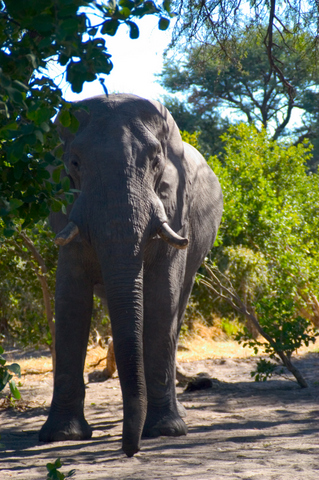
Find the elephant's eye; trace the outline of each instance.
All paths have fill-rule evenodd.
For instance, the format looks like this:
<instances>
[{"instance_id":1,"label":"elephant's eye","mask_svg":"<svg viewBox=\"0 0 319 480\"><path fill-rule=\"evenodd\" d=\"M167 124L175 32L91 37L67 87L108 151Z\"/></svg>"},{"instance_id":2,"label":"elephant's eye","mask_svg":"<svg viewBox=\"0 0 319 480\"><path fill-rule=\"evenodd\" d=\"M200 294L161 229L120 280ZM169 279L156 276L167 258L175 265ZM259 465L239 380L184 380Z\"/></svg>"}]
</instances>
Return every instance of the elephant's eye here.
<instances>
[{"instance_id":1,"label":"elephant's eye","mask_svg":"<svg viewBox=\"0 0 319 480\"><path fill-rule=\"evenodd\" d=\"M78 160L76 159L72 159L71 162L71 164L74 168L79 169L80 165Z\"/></svg>"},{"instance_id":2,"label":"elephant's eye","mask_svg":"<svg viewBox=\"0 0 319 480\"><path fill-rule=\"evenodd\" d=\"M161 159L160 156L156 156L153 162L153 168L156 172L160 167L161 163Z\"/></svg>"}]
</instances>

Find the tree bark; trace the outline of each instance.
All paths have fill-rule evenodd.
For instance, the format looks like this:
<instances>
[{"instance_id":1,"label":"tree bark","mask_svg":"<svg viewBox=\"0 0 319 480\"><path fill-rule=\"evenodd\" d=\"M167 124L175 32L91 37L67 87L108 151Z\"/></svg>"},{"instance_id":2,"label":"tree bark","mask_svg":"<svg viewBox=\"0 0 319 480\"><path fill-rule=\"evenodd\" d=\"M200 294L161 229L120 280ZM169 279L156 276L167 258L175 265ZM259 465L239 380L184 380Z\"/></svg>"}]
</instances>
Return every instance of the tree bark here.
<instances>
[{"instance_id":1,"label":"tree bark","mask_svg":"<svg viewBox=\"0 0 319 480\"><path fill-rule=\"evenodd\" d=\"M55 372L56 361L55 340L55 330L54 315L51 303L52 296L50 290L46 277L47 269L44 259L38 251L31 239L23 232L20 232L19 235L23 242L26 247L27 247L33 258L39 266L39 271L35 272L40 282L41 287L43 296L44 303L45 313L47 319L52 340L53 341L49 347L52 355L53 375Z\"/></svg>"},{"instance_id":2,"label":"tree bark","mask_svg":"<svg viewBox=\"0 0 319 480\"><path fill-rule=\"evenodd\" d=\"M214 292L218 297L223 299L229 303L236 311L246 316L246 318L250 319L253 324L261 336L263 336L267 342L271 345L274 351L280 358L285 367L294 375L299 385L303 388L309 387L306 380L301 373L291 362L287 355L281 350L277 348L275 342L271 336L267 334L258 321L255 315L250 312L245 304L243 303L234 289L230 281L225 276L221 274L228 282L231 288L228 288L222 284L218 277L217 277L209 266L205 264L206 271L208 272L210 279L201 279L200 282ZM217 290L219 287L220 291Z\"/></svg>"}]
</instances>

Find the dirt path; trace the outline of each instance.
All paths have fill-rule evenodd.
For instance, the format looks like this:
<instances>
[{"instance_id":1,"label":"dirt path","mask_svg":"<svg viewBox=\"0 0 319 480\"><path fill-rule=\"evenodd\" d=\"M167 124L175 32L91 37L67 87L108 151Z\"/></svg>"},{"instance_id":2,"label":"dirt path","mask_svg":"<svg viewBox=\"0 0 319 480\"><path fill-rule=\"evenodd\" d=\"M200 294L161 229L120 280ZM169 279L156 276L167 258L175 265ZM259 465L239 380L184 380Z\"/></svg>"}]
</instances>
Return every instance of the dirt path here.
<instances>
[{"instance_id":1,"label":"dirt path","mask_svg":"<svg viewBox=\"0 0 319 480\"><path fill-rule=\"evenodd\" d=\"M46 417L52 394L52 374L25 376L20 391L30 407L21 412L14 409L0 410L0 430L2 447L0 457L0 479L44 480L46 476L46 464L60 457L64 466L59 470L65 473L75 468L75 480L115 479L148 480L180 478L184 479L241 480L319 480L319 353L312 353L297 357L296 362L309 379L310 388L302 389L288 377L275 379L265 383L254 383L249 374L256 361L252 359L220 359L196 361L183 364L184 369L191 373L206 372L218 380L211 389L186 393L178 387L179 400L186 406L189 432L186 437L143 440L141 452L131 459L125 458L120 449L121 421L122 417L121 398L118 379L112 379L102 383L88 383L86 393L86 417L95 430L91 441L65 442L44 445L38 443L38 432Z\"/></svg>"}]
</instances>

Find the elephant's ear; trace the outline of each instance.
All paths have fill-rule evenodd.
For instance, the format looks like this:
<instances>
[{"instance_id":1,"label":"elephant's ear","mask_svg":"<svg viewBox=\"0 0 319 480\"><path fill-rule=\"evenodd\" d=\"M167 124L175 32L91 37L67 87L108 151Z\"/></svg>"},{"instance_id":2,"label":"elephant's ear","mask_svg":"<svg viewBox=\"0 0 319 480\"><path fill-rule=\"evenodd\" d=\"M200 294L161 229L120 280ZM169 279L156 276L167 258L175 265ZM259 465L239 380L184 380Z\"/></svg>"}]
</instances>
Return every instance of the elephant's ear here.
<instances>
[{"instance_id":1,"label":"elephant's ear","mask_svg":"<svg viewBox=\"0 0 319 480\"><path fill-rule=\"evenodd\" d=\"M165 168L156 189L157 194L163 203L170 225L177 233L188 224L189 210L190 173L188 164L185 160L184 151L184 145L178 128L173 118L164 106L160 105L162 115L165 120L167 128L165 128L166 133L164 138L161 141L163 150L166 154L166 159Z\"/></svg>"}]
</instances>

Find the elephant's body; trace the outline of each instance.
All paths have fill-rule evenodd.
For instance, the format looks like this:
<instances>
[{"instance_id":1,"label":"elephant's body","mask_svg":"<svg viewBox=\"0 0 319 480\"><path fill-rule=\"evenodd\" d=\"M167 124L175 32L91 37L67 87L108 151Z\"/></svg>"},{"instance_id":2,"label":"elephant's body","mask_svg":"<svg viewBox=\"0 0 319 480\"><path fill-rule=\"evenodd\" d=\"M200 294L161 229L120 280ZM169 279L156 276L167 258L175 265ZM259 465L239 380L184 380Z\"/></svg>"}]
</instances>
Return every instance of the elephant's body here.
<instances>
[{"instance_id":1,"label":"elephant's body","mask_svg":"<svg viewBox=\"0 0 319 480\"><path fill-rule=\"evenodd\" d=\"M115 352L123 396L124 417L123 434L123 450L131 457L138 449L142 431L145 436L174 435L185 434L187 429L178 412L175 390L175 355L179 331L196 272L214 242L222 213L222 196L218 180L199 153L191 146L182 142L177 126L167 110L157 102L150 102L131 95L112 95L92 98L80 103L86 108L75 112L81 123L75 136L61 127L61 136L64 141L65 162L75 187L81 191L67 219L60 214L52 215L53 228L58 232L66 226L58 237L60 247L56 294L56 348L57 358L54 394L49 417L40 434L40 440L47 441L90 438L91 430L84 418L83 410L84 398L83 368L88 338L94 288L106 298L111 318Z\"/></svg>"}]
</instances>

